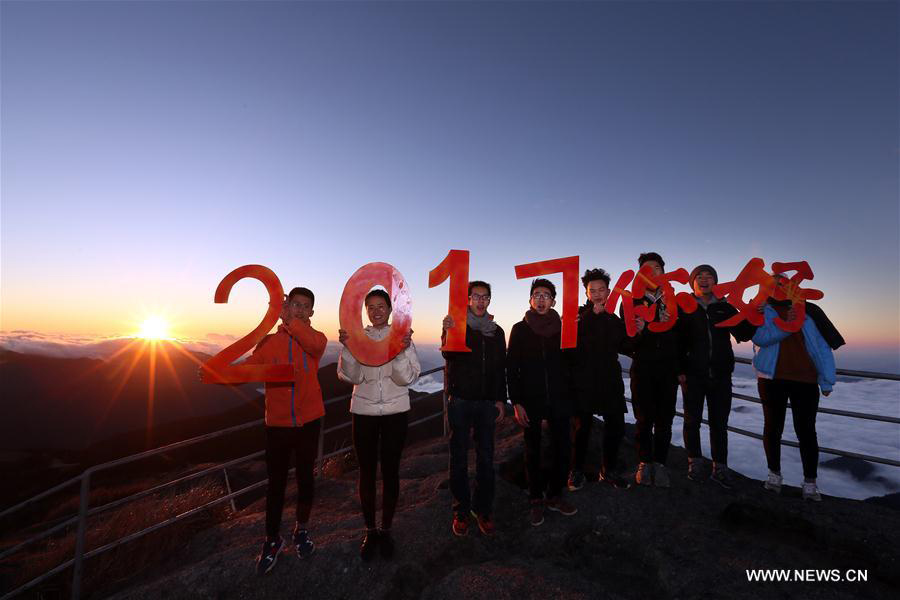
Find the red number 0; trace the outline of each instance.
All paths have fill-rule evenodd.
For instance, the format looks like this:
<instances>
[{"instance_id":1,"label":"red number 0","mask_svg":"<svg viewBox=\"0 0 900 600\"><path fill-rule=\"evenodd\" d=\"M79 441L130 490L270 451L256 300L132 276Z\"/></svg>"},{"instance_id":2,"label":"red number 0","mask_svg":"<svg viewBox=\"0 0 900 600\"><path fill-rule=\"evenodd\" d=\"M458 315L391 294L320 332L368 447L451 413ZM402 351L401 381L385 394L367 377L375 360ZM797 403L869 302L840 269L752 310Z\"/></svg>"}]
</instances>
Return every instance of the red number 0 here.
<instances>
[{"instance_id":1,"label":"red number 0","mask_svg":"<svg viewBox=\"0 0 900 600\"><path fill-rule=\"evenodd\" d=\"M454 322L454 327L448 331L445 344L441 347L441 351L472 352L465 344L467 310L469 261L470 253L466 250L450 250L448 254L440 264L429 272L429 288L437 286L450 278L449 292L449 305L448 312Z\"/></svg>"},{"instance_id":2,"label":"red number 0","mask_svg":"<svg viewBox=\"0 0 900 600\"><path fill-rule=\"evenodd\" d=\"M373 262L360 267L350 278L345 285L341 298L339 315L341 328L348 332L349 336L346 346L360 363L371 366L379 366L388 362L403 350L403 339L411 329L411 298L406 281L401 273L391 265L383 262ZM372 340L365 333L362 326L360 311L366 294L376 285L384 286L391 298L392 312L392 321L390 335L381 341Z\"/></svg>"},{"instance_id":3,"label":"red number 0","mask_svg":"<svg viewBox=\"0 0 900 600\"><path fill-rule=\"evenodd\" d=\"M215 303L227 303L232 288L240 279L251 278L262 281L270 295L268 309L261 323L250 333L227 347L211 358L202 366L201 379L204 383L239 383L261 381L292 381L294 377L292 365L286 364L248 365L232 365L234 361L251 349L270 331L277 321L281 313L283 300L283 288L278 278L272 270L260 265L246 265L233 270L219 283L214 296Z\"/></svg>"},{"instance_id":4,"label":"red number 0","mask_svg":"<svg viewBox=\"0 0 900 600\"><path fill-rule=\"evenodd\" d=\"M561 348L575 348L577 341L578 283L579 267L579 256L573 256L564 258L543 261L515 266L515 271L517 279L536 277L561 272L563 276L563 308L562 317Z\"/></svg>"}]
</instances>

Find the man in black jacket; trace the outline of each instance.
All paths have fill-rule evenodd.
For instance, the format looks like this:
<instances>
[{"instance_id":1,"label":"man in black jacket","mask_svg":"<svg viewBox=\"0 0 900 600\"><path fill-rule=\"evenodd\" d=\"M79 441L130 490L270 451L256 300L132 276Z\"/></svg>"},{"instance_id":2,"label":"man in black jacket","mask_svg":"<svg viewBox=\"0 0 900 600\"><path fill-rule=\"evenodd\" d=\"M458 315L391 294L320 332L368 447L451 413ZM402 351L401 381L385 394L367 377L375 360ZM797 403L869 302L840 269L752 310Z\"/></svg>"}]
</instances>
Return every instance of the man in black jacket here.
<instances>
[{"instance_id":1,"label":"man in black jacket","mask_svg":"<svg viewBox=\"0 0 900 600\"><path fill-rule=\"evenodd\" d=\"M643 319L637 317L638 333L635 338L635 351L630 371L632 399L636 422L636 441L639 463L634 479L638 485L655 485L659 487L670 487L670 479L665 465L672 434L672 424L675 413L678 381L684 378L680 371L678 344L678 335L674 329L655 333L646 327ZM648 289L644 297L631 299L635 306L655 306L654 321L664 322L677 317L677 306L665 306L661 288ZM664 261L658 253L650 252L639 255L639 267L649 264L653 274L657 276L664 273Z\"/></svg>"},{"instance_id":2,"label":"man in black jacket","mask_svg":"<svg viewBox=\"0 0 900 600\"><path fill-rule=\"evenodd\" d=\"M469 302L466 325L466 345L472 352L441 352L445 360L445 380L448 392L448 421L450 428L450 487L454 498L452 530L455 535L462 536L468 532L468 518L471 512L483 534L490 535L495 529L491 516L494 496L495 478L493 465L495 424L503 418L506 399L505 359L506 347L504 331L486 311L491 299L491 286L483 281L471 281L468 286ZM468 451L470 437L474 438L476 455L476 473L474 507L471 498L468 474ZM444 318L442 339L446 340L446 332L455 325L450 315Z\"/></svg>"},{"instance_id":3,"label":"man in black jacket","mask_svg":"<svg viewBox=\"0 0 900 600\"><path fill-rule=\"evenodd\" d=\"M577 348L565 352L570 362L576 414L572 420L572 470L569 476L568 489L574 491L581 488L585 483L584 466L595 414L601 414L604 421L602 455L602 463L599 480L621 488L628 488L628 482L616 473L618 451L624 432L624 415L627 411L621 366L618 359L618 353L631 354L634 339L628 336L622 319L606 311L606 302L610 293L610 275L603 269L586 270L582 280L588 301L579 310Z\"/></svg>"},{"instance_id":4,"label":"man in black jacket","mask_svg":"<svg viewBox=\"0 0 900 600\"><path fill-rule=\"evenodd\" d=\"M751 340L757 328L745 320L732 327L718 327L715 325L737 314L737 310L724 300L715 298L711 289L718 281L716 270L708 264L701 264L690 273L690 284L698 304L697 311L681 315L677 326L680 338L681 370L686 376L683 398L684 415L683 428L684 443L688 454L688 478L695 481L702 480L700 430L704 400L707 404L711 453L713 464L710 479L728 490L734 485L727 464L728 421L732 400L732 378L735 362L730 336L739 342Z\"/></svg>"},{"instance_id":5,"label":"man in black jacket","mask_svg":"<svg viewBox=\"0 0 900 600\"><path fill-rule=\"evenodd\" d=\"M561 319L554 309L556 290L552 282L538 278L531 283L530 306L523 320L514 325L510 334L507 358L507 380L510 399L514 406L516 422L524 428L526 466L531 504L530 521L534 527L544 523L544 485L541 469L541 449L542 421L547 420L550 431L551 452L553 464L547 488L546 508L567 516L574 515L578 510L562 497L569 469L571 404L569 396L568 372L561 350Z\"/></svg>"}]
</instances>

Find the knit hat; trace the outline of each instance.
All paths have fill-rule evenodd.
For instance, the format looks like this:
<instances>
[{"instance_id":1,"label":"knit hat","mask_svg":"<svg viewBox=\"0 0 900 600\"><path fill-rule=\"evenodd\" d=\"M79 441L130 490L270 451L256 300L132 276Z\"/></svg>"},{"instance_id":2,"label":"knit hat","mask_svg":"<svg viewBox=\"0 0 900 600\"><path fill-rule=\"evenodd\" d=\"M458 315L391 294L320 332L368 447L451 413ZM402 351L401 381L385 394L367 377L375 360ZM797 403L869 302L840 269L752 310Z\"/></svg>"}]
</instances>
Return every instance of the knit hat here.
<instances>
[{"instance_id":1,"label":"knit hat","mask_svg":"<svg viewBox=\"0 0 900 600\"><path fill-rule=\"evenodd\" d=\"M718 283L718 276L716 270L711 266L707 264L701 264L693 269L690 274L689 280L689 284L691 288L693 288L695 279L699 276L700 273L705 271L710 273L713 277L716 283Z\"/></svg>"}]
</instances>

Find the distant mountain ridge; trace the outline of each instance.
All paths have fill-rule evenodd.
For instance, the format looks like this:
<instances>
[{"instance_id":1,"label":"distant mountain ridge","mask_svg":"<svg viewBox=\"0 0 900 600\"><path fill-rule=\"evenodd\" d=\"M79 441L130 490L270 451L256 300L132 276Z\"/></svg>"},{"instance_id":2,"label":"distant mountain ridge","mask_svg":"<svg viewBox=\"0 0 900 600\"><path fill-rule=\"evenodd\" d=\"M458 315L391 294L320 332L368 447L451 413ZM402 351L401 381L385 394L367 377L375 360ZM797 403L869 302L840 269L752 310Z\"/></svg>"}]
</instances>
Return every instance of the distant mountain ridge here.
<instances>
[{"instance_id":1,"label":"distant mountain ridge","mask_svg":"<svg viewBox=\"0 0 900 600\"><path fill-rule=\"evenodd\" d=\"M163 341L153 344L135 340L107 360L87 358L58 358L25 354L0 349L0 379L3 391L3 419L0 423L0 450L17 450L38 448L80 450L124 432L150 429L169 422L221 413L252 402L260 396L255 383L236 386L207 385L200 382L197 373L198 365L208 359L207 355L186 350L175 342ZM151 381L151 363L156 369Z\"/></svg>"}]
</instances>

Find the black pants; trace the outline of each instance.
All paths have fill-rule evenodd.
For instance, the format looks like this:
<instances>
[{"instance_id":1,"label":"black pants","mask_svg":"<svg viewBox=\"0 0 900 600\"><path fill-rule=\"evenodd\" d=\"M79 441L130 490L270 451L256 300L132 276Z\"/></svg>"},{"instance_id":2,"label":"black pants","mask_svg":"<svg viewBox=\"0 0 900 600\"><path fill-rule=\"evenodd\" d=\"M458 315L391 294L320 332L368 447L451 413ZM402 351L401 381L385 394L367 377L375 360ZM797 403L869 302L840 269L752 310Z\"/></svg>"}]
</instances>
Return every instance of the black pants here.
<instances>
[{"instance_id":1,"label":"black pants","mask_svg":"<svg viewBox=\"0 0 900 600\"><path fill-rule=\"evenodd\" d=\"M400 413L378 416L352 414L352 437L359 467L359 479L358 494L366 527L373 530L376 526L376 487L377 467L380 458L382 479L382 528L390 529L399 497L399 467L408 427L408 411Z\"/></svg>"},{"instance_id":2,"label":"black pants","mask_svg":"<svg viewBox=\"0 0 900 600\"><path fill-rule=\"evenodd\" d=\"M710 434L711 457L716 464L727 464L728 422L732 401L732 382L730 376L713 378L688 375L684 400L683 438L688 457L695 458L702 456L700 437L700 429L703 413L704 399L707 405Z\"/></svg>"},{"instance_id":3,"label":"black pants","mask_svg":"<svg viewBox=\"0 0 900 600\"><path fill-rule=\"evenodd\" d=\"M601 470L605 473L613 473L617 463L619 446L624 435L624 413L618 411L613 413L603 413L604 426L603 433ZM589 445L590 435L594 422L594 415L587 413L579 413L572 420L572 469L578 471L584 471L584 465Z\"/></svg>"},{"instance_id":4,"label":"black pants","mask_svg":"<svg viewBox=\"0 0 900 600\"><path fill-rule=\"evenodd\" d=\"M468 400L457 397L451 397L448 404L448 422L451 430L450 441L450 486L454 501L453 509L456 514L465 515L473 508L468 473L468 453L470 438L474 440L476 460L476 472L474 502L474 511L481 516L488 516L492 514L495 486L495 478L493 461L495 425L498 414L495 403L488 400Z\"/></svg>"},{"instance_id":5,"label":"black pants","mask_svg":"<svg viewBox=\"0 0 900 600\"><path fill-rule=\"evenodd\" d=\"M528 412L529 426L524 431L526 470L529 486L529 494L531 499L538 499L543 498L544 487L547 487L547 498L554 498L559 497L568 477L570 458L570 417L547 416L542 418L540 414ZM542 422L546 418L550 432L550 446L552 465L549 481L545 484L542 473L541 464L541 450Z\"/></svg>"},{"instance_id":6,"label":"black pants","mask_svg":"<svg viewBox=\"0 0 900 600\"><path fill-rule=\"evenodd\" d=\"M674 419L677 395L677 375L668 369L646 368L639 370L633 368L630 385L636 422L635 434L638 456L640 462L657 462L665 465L672 436L672 423Z\"/></svg>"},{"instance_id":7,"label":"black pants","mask_svg":"<svg viewBox=\"0 0 900 600\"><path fill-rule=\"evenodd\" d=\"M772 380L758 379L758 389L764 412L764 446L769 470L780 474L781 442L785 422L788 399L791 405L794 429L799 443L804 478L813 479L817 478L818 451L819 453L815 424L819 400L818 384L776 379Z\"/></svg>"},{"instance_id":8,"label":"black pants","mask_svg":"<svg viewBox=\"0 0 900 600\"><path fill-rule=\"evenodd\" d=\"M268 479L266 502L266 535L270 538L275 538L280 535L280 527L284 503L288 471L292 453L295 458L297 489L296 521L303 524L308 522L314 495L314 468L318 450L318 441L322 420L318 419L300 427L266 427L266 450L265 455Z\"/></svg>"}]
</instances>

